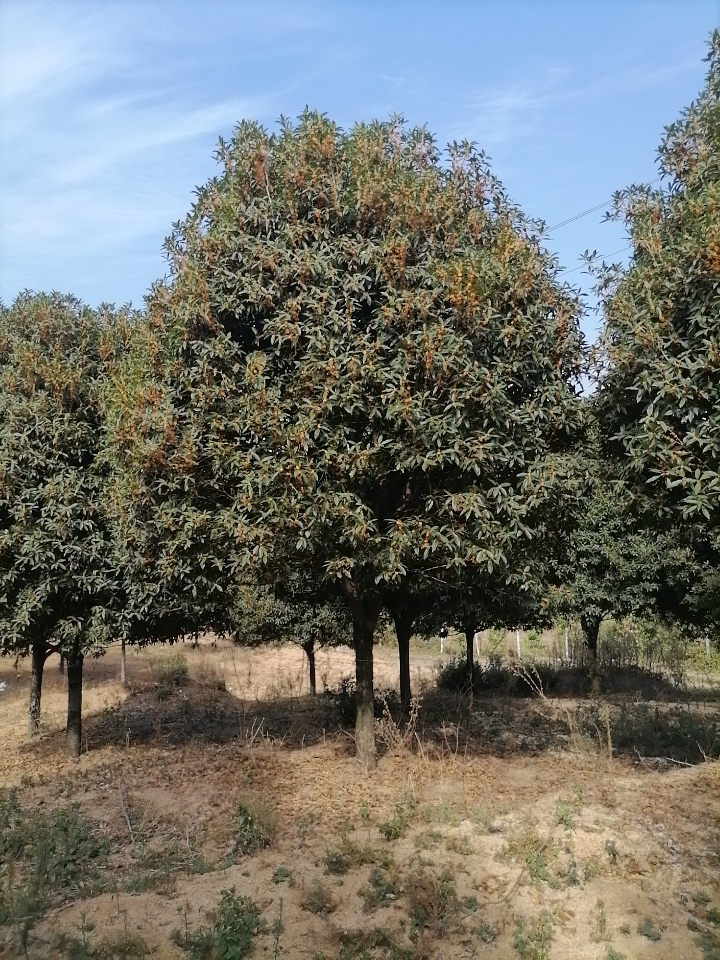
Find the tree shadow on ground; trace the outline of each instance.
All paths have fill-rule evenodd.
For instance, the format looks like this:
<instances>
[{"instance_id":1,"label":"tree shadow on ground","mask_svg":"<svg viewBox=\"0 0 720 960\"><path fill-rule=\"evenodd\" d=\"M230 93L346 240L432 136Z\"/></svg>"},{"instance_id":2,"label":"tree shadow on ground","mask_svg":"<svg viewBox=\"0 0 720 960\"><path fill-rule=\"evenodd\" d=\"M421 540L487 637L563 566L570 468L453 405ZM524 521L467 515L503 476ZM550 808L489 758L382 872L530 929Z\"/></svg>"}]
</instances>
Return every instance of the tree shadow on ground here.
<instances>
[{"instance_id":1,"label":"tree shadow on ground","mask_svg":"<svg viewBox=\"0 0 720 960\"><path fill-rule=\"evenodd\" d=\"M409 716L403 712L395 690L377 693L376 708L379 753L399 746L441 754L499 756L536 755L549 751L597 751L630 758L637 763L650 761L658 767L696 763L720 757L720 714L699 704L643 702L635 698L615 699L558 699L535 695L516 696L485 690L470 702L465 692L433 688L425 692ZM133 691L122 703L85 717L84 736L86 750L144 744L179 746L190 742L214 744L270 741L291 749L332 740L342 752L353 752L354 686L349 680L319 696L242 700L215 686L190 680L174 688L146 685ZM59 732L25 748L32 752L61 749Z\"/></svg>"}]
</instances>

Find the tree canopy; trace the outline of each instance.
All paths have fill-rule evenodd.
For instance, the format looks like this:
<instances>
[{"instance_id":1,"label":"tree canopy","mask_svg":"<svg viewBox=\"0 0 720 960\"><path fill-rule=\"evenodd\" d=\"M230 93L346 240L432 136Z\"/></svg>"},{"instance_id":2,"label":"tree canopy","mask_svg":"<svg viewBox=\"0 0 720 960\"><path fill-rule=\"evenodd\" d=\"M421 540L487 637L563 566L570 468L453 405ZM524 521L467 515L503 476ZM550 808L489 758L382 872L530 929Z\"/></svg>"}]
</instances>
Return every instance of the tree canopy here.
<instances>
[{"instance_id":1,"label":"tree canopy","mask_svg":"<svg viewBox=\"0 0 720 960\"><path fill-rule=\"evenodd\" d=\"M624 221L634 248L631 263L626 270L604 269L599 281L605 318L598 410L607 455L615 460L645 522L656 527L674 526L708 565L703 582L712 585L711 571L720 556L720 216L720 31L711 36L706 84L697 99L667 128L658 153L663 183L657 188L636 185L616 195L614 215ZM720 593L715 599L720 610Z\"/></svg>"},{"instance_id":2,"label":"tree canopy","mask_svg":"<svg viewBox=\"0 0 720 960\"><path fill-rule=\"evenodd\" d=\"M301 647L307 656L310 692L316 695L316 652L318 648L341 645L350 645L352 641L352 628L346 607L321 587L312 592L307 580L274 587L259 584L239 586L234 611L235 624L230 634L236 643L251 645L266 643L293 643Z\"/></svg>"},{"instance_id":3,"label":"tree canopy","mask_svg":"<svg viewBox=\"0 0 720 960\"><path fill-rule=\"evenodd\" d=\"M569 535L550 593L549 609L555 614L579 620L590 652L596 655L600 625L605 618L621 618L629 615L683 618L687 616L687 595L697 571L693 555L671 530L650 530L632 511L626 499L619 495L609 471L612 465L587 451L584 455L588 469L588 484L580 500L579 521Z\"/></svg>"},{"instance_id":4,"label":"tree canopy","mask_svg":"<svg viewBox=\"0 0 720 960\"><path fill-rule=\"evenodd\" d=\"M659 149L660 171L665 181L657 188L634 185L616 196L614 215L624 220L633 245L633 257L627 270L604 272L601 285L605 318L604 360L598 408L609 451L622 463L636 495L660 516L680 517L716 531L720 525L720 223L720 31L711 36L706 88L667 130Z\"/></svg>"},{"instance_id":5,"label":"tree canopy","mask_svg":"<svg viewBox=\"0 0 720 960\"><path fill-rule=\"evenodd\" d=\"M346 602L352 615L358 692L357 751L363 765L374 765L372 650L374 627L390 593L485 571L503 571L508 581L531 580L544 543L562 529L565 502L576 495L570 450L581 435L583 416L576 394L583 359L577 294L557 279L558 263L540 246L539 231L510 203L483 155L468 143L451 145L444 160L425 129L408 129L399 121L358 125L346 133L322 115L306 112L295 125L284 119L275 135L248 121L217 151L223 172L199 190L196 204L168 241L171 274L148 299L148 324L164 350L150 397L147 376L125 395L123 436L144 502L166 518L164 556L186 595L208 588L208 572L178 548L200 542L215 592L244 569L260 570L269 583L291 576L325 579Z\"/></svg>"},{"instance_id":6,"label":"tree canopy","mask_svg":"<svg viewBox=\"0 0 720 960\"><path fill-rule=\"evenodd\" d=\"M33 653L35 671L31 723L38 722L42 665L51 649L62 653L67 660L70 695L68 725L72 750L80 751L80 697L83 655L101 650L109 638L116 614L123 604L122 565L118 565L103 506L103 478L98 456L102 441L101 387L109 350L109 333L116 317L110 307L93 311L71 296L24 293L10 307L0 310L0 651L23 656Z\"/></svg>"}]
</instances>

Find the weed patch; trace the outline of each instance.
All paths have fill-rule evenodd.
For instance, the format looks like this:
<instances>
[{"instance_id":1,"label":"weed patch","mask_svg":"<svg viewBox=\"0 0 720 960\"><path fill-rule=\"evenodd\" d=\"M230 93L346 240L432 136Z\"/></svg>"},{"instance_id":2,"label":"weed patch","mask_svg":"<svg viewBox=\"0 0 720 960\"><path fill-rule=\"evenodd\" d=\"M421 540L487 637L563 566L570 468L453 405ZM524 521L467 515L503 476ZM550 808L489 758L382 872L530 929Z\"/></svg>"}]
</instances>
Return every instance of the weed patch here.
<instances>
[{"instance_id":1,"label":"weed patch","mask_svg":"<svg viewBox=\"0 0 720 960\"><path fill-rule=\"evenodd\" d=\"M590 939L594 942L599 943L610 939L604 900L598 898L593 916L593 925Z\"/></svg>"},{"instance_id":2,"label":"weed patch","mask_svg":"<svg viewBox=\"0 0 720 960\"><path fill-rule=\"evenodd\" d=\"M610 728L614 753L639 757L663 758L682 763L701 763L706 759L717 759L720 755L720 721L717 714L708 714L693 710L676 707L663 708L640 703L636 704L624 704L610 715ZM586 707L578 712L578 725L583 732L590 736L597 736L597 731L605 727L605 720L600 714L600 708Z\"/></svg>"},{"instance_id":3,"label":"weed patch","mask_svg":"<svg viewBox=\"0 0 720 960\"><path fill-rule=\"evenodd\" d=\"M53 906L66 901L91 896L101 891L109 883L100 871L108 855L108 841L83 817L77 804L47 813L37 810L27 812L22 806L15 791L1 791L0 796L0 924L16 925L21 948L26 951L30 932L41 917Z\"/></svg>"},{"instance_id":4,"label":"weed patch","mask_svg":"<svg viewBox=\"0 0 720 960\"><path fill-rule=\"evenodd\" d=\"M249 897L237 897L234 888L221 891L219 903L212 926L202 928L191 934L187 929L183 932L176 932L173 937L173 942L184 950L188 960L242 960L251 952L255 935L267 933L267 926L263 920L259 909Z\"/></svg>"},{"instance_id":5,"label":"weed patch","mask_svg":"<svg viewBox=\"0 0 720 960\"><path fill-rule=\"evenodd\" d=\"M391 933L383 928L377 927L369 930L361 929L340 931L338 935L341 948L336 960L370 960L375 957L384 960L425 960L424 956L419 954L411 948L405 948L399 945Z\"/></svg>"},{"instance_id":6,"label":"weed patch","mask_svg":"<svg viewBox=\"0 0 720 960\"><path fill-rule=\"evenodd\" d=\"M289 869L282 865L279 865L275 870L272 877L272 882L277 885L286 882L292 883L292 873Z\"/></svg>"},{"instance_id":7,"label":"weed patch","mask_svg":"<svg viewBox=\"0 0 720 960\"><path fill-rule=\"evenodd\" d=\"M360 895L364 902L365 910L369 912L377 908L390 906L398 897L403 892L391 863L385 868L377 866L372 869L369 876L367 885L361 889Z\"/></svg>"},{"instance_id":8,"label":"weed patch","mask_svg":"<svg viewBox=\"0 0 720 960\"><path fill-rule=\"evenodd\" d=\"M720 960L720 940L715 934L706 930L699 933L694 942L701 952L702 956L702 960Z\"/></svg>"},{"instance_id":9,"label":"weed patch","mask_svg":"<svg viewBox=\"0 0 720 960\"><path fill-rule=\"evenodd\" d=\"M382 837L389 842L399 839L404 836L410 823L415 806L415 801L413 796L406 792L396 806L392 816L389 820L378 823L378 829Z\"/></svg>"},{"instance_id":10,"label":"weed patch","mask_svg":"<svg viewBox=\"0 0 720 960\"><path fill-rule=\"evenodd\" d=\"M63 960L143 960L151 954L146 944L141 938L127 937L111 940L107 940L93 946L90 945L86 936L79 938L63 935L56 941L56 948Z\"/></svg>"},{"instance_id":11,"label":"weed patch","mask_svg":"<svg viewBox=\"0 0 720 960\"><path fill-rule=\"evenodd\" d=\"M316 915L321 914L329 914L333 910L335 905L321 881L316 879L308 893L302 901L302 908L308 912Z\"/></svg>"},{"instance_id":12,"label":"weed patch","mask_svg":"<svg viewBox=\"0 0 720 960\"><path fill-rule=\"evenodd\" d=\"M182 653L176 652L157 659L155 666L155 675L158 683L174 686L182 686L187 682L189 675L187 660Z\"/></svg>"},{"instance_id":13,"label":"weed patch","mask_svg":"<svg viewBox=\"0 0 720 960\"><path fill-rule=\"evenodd\" d=\"M512 859L524 865L530 879L534 882L549 882L553 880L549 868L549 858L554 852L548 839L543 841L539 834L536 822L530 817L520 830L510 835L508 839L501 849L499 855L501 859Z\"/></svg>"},{"instance_id":14,"label":"weed patch","mask_svg":"<svg viewBox=\"0 0 720 960\"><path fill-rule=\"evenodd\" d=\"M329 851L324 859L325 871L329 875L341 876L346 874L349 868L349 858L340 850Z\"/></svg>"},{"instance_id":15,"label":"weed patch","mask_svg":"<svg viewBox=\"0 0 720 960\"><path fill-rule=\"evenodd\" d=\"M544 913L529 925L522 917L517 921L513 936L513 944L520 960L549 960L549 949L554 936L554 924L549 914Z\"/></svg>"},{"instance_id":16,"label":"weed patch","mask_svg":"<svg viewBox=\"0 0 720 960\"><path fill-rule=\"evenodd\" d=\"M271 845L274 833L274 825L269 811L263 806L256 803L246 802L237 805L232 816L236 833L230 848L232 852L238 851L244 854L252 854Z\"/></svg>"},{"instance_id":17,"label":"weed patch","mask_svg":"<svg viewBox=\"0 0 720 960\"><path fill-rule=\"evenodd\" d=\"M433 937L443 936L450 929L460 910L460 903L457 896L454 877L446 870L437 877L419 869L409 876L406 886L406 890L409 908L410 932L412 937L427 929Z\"/></svg>"},{"instance_id":18,"label":"weed patch","mask_svg":"<svg viewBox=\"0 0 720 960\"><path fill-rule=\"evenodd\" d=\"M660 929L654 926L651 918L646 916L638 922L637 929L637 933L649 940L656 942L660 940L662 935Z\"/></svg>"}]
</instances>

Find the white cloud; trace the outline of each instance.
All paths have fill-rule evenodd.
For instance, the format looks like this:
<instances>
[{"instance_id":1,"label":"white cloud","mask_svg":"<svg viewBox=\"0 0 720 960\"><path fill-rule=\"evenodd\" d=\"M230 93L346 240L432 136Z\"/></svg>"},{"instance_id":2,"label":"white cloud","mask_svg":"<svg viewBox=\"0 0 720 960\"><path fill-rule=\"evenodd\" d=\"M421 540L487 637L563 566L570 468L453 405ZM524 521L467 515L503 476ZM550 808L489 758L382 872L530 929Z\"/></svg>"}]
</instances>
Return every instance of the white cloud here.
<instances>
[{"instance_id":1,"label":"white cloud","mask_svg":"<svg viewBox=\"0 0 720 960\"><path fill-rule=\"evenodd\" d=\"M71 6L5 2L0 7L0 103L3 112L26 106L34 101L47 99L81 83L83 78L102 67L104 50L103 35L95 17L81 18L70 14Z\"/></svg>"},{"instance_id":2,"label":"white cloud","mask_svg":"<svg viewBox=\"0 0 720 960\"><path fill-rule=\"evenodd\" d=\"M240 96L211 100L199 83L189 84L182 70L170 71L143 62L142 28L154 36L159 26L155 18L141 24L134 21L133 5L106 5L103 17L95 16L96 8L80 4L0 4L2 34L0 100L3 147L0 158L0 243L4 290L18 286L9 279L18 264L39 264L44 259L91 258L152 243L160 263L160 245L172 222L187 210L198 171L215 172L211 154L219 133L227 133L242 116L255 116L263 104Z\"/></svg>"},{"instance_id":3,"label":"white cloud","mask_svg":"<svg viewBox=\"0 0 720 960\"><path fill-rule=\"evenodd\" d=\"M538 66L535 75L526 74L524 78L509 85L490 89L468 99L467 116L463 118L462 127L467 135L468 126L474 139L488 147L529 136L545 124L548 113L573 102L589 105L594 99L662 85L680 75L697 69L697 61L688 59L658 66L630 66L603 73L589 81L576 76L567 68L557 64Z\"/></svg>"}]
</instances>

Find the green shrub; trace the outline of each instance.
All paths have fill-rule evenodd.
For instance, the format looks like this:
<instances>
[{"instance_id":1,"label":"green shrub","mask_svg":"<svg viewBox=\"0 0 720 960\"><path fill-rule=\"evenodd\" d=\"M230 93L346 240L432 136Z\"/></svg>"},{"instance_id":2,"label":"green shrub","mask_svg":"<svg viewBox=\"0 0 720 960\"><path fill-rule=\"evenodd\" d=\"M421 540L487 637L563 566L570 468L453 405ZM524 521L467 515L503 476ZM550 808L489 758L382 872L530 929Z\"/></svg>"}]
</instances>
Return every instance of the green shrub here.
<instances>
[{"instance_id":1,"label":"green shrub","mask_svg":"<svg viewBox=\"0 0 720 960\"><path fill-rule=\"evenodd\" d=\"M213 926L215 953L215 960L241 960L250 953L254 935L262 930L260 910L249 897L236 898L234 888L221 891L219 906Z\"/></svg>"},{"instance_id":2,"label":"green shrub","mask_svg":"<svg viewBox=\"0 0 720 960\"><path fill-rule=\"evenodd\" d=\"M189 960L242 960L252 952L254 938L257 934L267 932L267 927L256 904L248 896L237 897L234 888L222 890L214 921L211 927L203 927L192 933L186 929L185 932L176 932L173 936L173 941L183 948Z\"/></svg>"},{"instance_id":3,"label":"green shrub","mask_svg":"<svg viewBox=\"0 0 720 960\"><path fill-rule=\"evenodd\" d=\"M542 636L539 631L532 629L527 632L523 638L523 645L530 655L534 656L544 651Z\"/></svg>"},{"instance_id":4,"label":"green shrub","mask_svg":"<svg viewBox=\"0 0 720 960\"><path fill-rule=\"evenodd\" d=\"M333 689L326 686L324 696L334 703L340 724L349 727L355 724L356 704L356 683L352 677L342 677L337 689ZM376 688L374 699L374 713L375 719L383 719L389 712L392 717L397 718L403 716L403 711L398 692L393 689L383 690Z\"/></svg>"}]
</instances>

